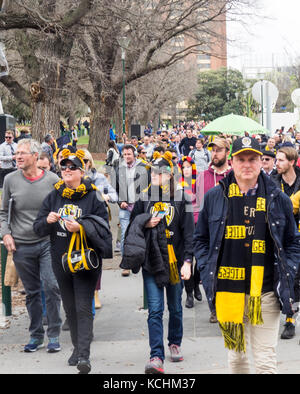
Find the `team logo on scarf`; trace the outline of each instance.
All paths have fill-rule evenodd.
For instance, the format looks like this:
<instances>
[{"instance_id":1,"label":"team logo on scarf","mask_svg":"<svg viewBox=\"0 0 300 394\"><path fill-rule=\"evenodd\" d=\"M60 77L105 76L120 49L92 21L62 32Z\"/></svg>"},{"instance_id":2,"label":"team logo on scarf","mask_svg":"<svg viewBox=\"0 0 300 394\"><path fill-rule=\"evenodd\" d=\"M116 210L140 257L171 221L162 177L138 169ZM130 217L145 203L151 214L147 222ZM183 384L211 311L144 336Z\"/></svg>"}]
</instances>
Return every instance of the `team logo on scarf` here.
<instances>
[{"instance_id":1,"label":"team logo on scarf","mask_svg":"<svg viewBox=\"0 0 300 394\"><path fill-rule=\"evenodd\" d=\"M167 226L170 226L174 218L174 214L175 214L174 208L170 203L162 202L157 202L152 206L150 212L152 216L154 213L155 212L163 212L166 219Z\"/></svg>"},{"instance_id":2,"label":"team logo on scarf","mask_svg":"<svg viewBox=\"0 0 300 394\"><path fill-rule=\"evenodd\" d=\"M167 245L168 251L169 263L170 275L169 280L172 285L176 284L180 282L179 272L178 271L177 260L173 246L172 241L172 236L175 234L167 228L166 231ZM151 207L150 212L152 216L156 213L166 220L167 227L169 227L172 222L174 218L175 213L175 209L170 203L164 202L157 202Z\"/></svg>"}]
</instances>

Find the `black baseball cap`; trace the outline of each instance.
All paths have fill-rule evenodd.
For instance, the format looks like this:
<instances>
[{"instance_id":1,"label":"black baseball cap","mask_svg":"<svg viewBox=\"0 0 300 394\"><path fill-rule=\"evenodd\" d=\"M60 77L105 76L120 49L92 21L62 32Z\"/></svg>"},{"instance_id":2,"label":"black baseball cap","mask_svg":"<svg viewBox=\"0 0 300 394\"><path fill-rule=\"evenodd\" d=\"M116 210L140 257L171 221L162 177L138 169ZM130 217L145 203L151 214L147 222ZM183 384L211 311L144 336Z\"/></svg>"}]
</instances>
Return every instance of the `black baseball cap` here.
<instances>
[{"instance_id":1,"label":"black baseball cap","mask_svg":"<svg viewBox=\"0 0 300 394\"><path fill-rule=\"evenodd\" d=\"M71 154L66 158L61 161L60 164L62 166L67 165L65 164L69 161L72 162L75 166L82 170L84 169L84 164L81 159L76 156L77 155Z\"/></svg>"},{"instance_id":2,"label":"black baseball cap","mask_svg":"<svg viewBox=\"0 0 300 394\"><path fill-rule=\"evenodd\" d=\"M262 155L264 156L268 156L274 158L276 158L276 156L274 152L273 151L265 150L263 152L262 150Z\"/></svg>"},{"instance_id":3,"label":"black baseball cap","mask_svg":"<svg viewBox=\"0 0 300 394\"><path fill-rule=\"evenodd\" d=\"M237 139L233 142L231 156L234 156L242 152L247 151L252 151L260 155L262 155L262 154L259 143L255 138L249 137L243 137Z\"/></svg>"}]
</instances>

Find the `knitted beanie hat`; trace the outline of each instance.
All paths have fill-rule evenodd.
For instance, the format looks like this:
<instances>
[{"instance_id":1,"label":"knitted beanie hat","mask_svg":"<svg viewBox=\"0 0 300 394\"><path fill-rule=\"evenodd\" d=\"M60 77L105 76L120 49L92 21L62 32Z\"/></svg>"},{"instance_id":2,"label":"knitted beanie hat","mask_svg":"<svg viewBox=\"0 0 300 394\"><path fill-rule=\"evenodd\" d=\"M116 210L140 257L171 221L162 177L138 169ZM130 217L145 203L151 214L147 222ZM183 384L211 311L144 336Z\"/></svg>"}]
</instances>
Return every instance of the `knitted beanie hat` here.
<instances>
[{"instance_id":1,"label":"knitted beanie hat","mask_svg":"<svg viewBox=\"0 0 300 394\"><path fill-rule=\"evenodd\" d=\"M172 175L174 174L174 166L172 160L172 153L168 151L167 151L162 155L158 152L154 152L153 156L153 160L151 165L153 169L158 169L162 172L164 172L168 173Z\"/></svg>"},{"instance_id":2,"label":"knitted beanie hat","mask_svg":"<svg viewBox=\"0 0 300 394\"><path fill-rule=\"evenodd\" d=\"M186 161L190 163L192 167L192 179L191 184L192 192L195 193L196 189L196 182L197 170L196 165L194 161L191 157L187 156L183 156L179 162L178 161L178 166L181 173L180 183L183 188L189 186L186 181L183 175L183 163Z\"/></svg>"}]
</instances>

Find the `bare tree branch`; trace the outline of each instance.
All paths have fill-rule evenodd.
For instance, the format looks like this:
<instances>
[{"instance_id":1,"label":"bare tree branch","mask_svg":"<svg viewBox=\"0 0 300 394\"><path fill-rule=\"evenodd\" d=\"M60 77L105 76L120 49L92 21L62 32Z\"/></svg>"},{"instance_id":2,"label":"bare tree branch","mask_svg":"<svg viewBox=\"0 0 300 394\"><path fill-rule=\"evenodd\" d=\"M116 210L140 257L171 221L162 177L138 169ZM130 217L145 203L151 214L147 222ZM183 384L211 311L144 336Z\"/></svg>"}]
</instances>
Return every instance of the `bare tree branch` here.
<instances>
[{"instance_id":1,"label":"bare tree branch","mask_svg":"<svg viewBox=\"0 0 300 394\"><path fill-rule=\"evenodd\" d=\"M31 105L29 92L20 85L14 78L9 75L8 76L4 76L0 78L0 81L19 101L28 106L30 106Z\"/></svg>"}]
</instances>

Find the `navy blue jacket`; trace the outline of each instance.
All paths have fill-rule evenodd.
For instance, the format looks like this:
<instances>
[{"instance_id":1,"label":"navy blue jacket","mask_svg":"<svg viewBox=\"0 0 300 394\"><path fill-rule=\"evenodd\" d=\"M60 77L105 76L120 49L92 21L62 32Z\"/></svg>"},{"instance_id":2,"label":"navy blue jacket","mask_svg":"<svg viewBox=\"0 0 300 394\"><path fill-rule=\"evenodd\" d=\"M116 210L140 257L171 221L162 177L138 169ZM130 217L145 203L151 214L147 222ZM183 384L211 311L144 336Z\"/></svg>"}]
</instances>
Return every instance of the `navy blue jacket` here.
<instances>
[{"instance_id":1,"label":"navy blue jacket","mask_svg":"<svg viewBox=\"0 0 300 394\"><path fill-rule=\"evenodd\" d=\"M292 204L290 198L281 191L265 174L260 174L265 184L267 207L266 217L270 232L275 245L274 275L273 288L280 302L281 309L284 314L292 313L292 305L294 298L294 279L298 268L300 257L300 235L297 230L293 214ZM217 276L217 266L219 253L224 235L228 208L228 199L224 192L228 188L229 178L226 177L215 187L209 190L205 196L203 209L200 213L194 235L193 244L194 254L197 261L197 267L200 269L202 282L205 289L210 308L214 310Z\"/></svg>"}]
</instances>

